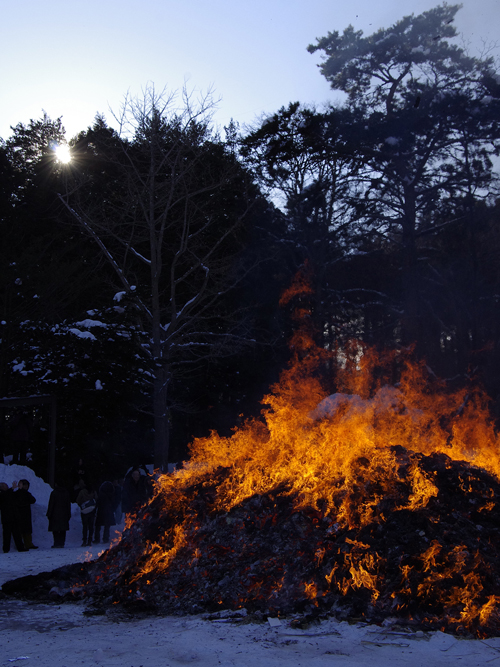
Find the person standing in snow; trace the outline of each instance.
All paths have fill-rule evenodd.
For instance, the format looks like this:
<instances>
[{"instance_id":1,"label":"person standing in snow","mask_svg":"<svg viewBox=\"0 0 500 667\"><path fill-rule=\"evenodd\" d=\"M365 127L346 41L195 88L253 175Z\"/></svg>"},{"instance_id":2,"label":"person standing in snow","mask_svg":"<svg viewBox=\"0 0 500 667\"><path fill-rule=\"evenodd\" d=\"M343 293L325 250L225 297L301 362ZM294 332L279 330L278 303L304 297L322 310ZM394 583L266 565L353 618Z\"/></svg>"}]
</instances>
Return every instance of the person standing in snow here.
<instances>
[{"instance_id":1,"label":"person standing in snow","mask_svg":"<svg viewBox=\"0 0 500 667\"><path fill-rule=\"evenodd\" d=\"M3 534L3 552L7 554L10 550L11 541L12 537L18 552L24 552L28 551L23 542L20 528L15 496L15 490L17 484L15 481L10 489L6 483L0 482L0 503L1 519Z\"/></svg>"},{"instance_id":2,"label":"person standing in snow","mask_svg":"<svg viewBox=\"0 0 500 667\"><path fill-rule=\"evenodd\" d=\"M136 513L142 505L144 505L151 496L151 486L148 479L145 474L141 474L141 470L137 467L130 470L125 477L122 493L122 506L123 512L128 515Z\"/></svg>"},{"instance_id":3,"label":"person standing in snow","mask_svg":"<svg viewBox=\"0 0 500 667\"><path fill-rule=\"evenodd\" d=\"M72 481L71 498L72 502L76 502L77 495L78 495L81 489L80 482L83 480L87 479L87 473L86 466L83 459L80 457L72 474Z\"/></svg>"},{"instance_id":4,"label":"person standing in snow","mask_svg":"<svg viewBox=\"0 0 500 667\"><path fill-rule=\"evenodd\" d=\"M81 511L82 529L82 545L83 547L92 545L92 540L96 515L97 498L97 494L90 484L80 480L80 490L77 496L76 501L79 506Z\"/></svg>"},{"instance_id":5,"label":"person standing in snow","mask_svg":"<svg viewBox=\"0 0 500 667\"><path fill-rule=\"evenodd\" d=\"M56 483L54 488L50 495L46 516L49 520L48 530L53 533L53 537L54 543L51 548L63 548L65 545L66 533L69 529L69 523L71 516L71 504L69 491L65 487L58 483Z\"/></svg>"},{"instance_id":6,"label":"person standing in snow","mask_svg":"<svg viewBox=\"0 0 500 667\"><path fill-rule=\"evenodd\" d=\"M19 526L25 548L30 549L37 549L38 547L33 544L32 539L32 531L33 533L32 522L31 505L36 503L36 499L29 491L30 484L28 480L22 478L18 483L18 487L15 493L15 498L18 514Z\"/></svg>"},{"instance_id":7,"label":"person standing in snow","mask_svg":"<svg viewBox=\"0 0 500 667\"><path fill-rule=\"evenodd\" d=\"M100 544L100 531L102 525L103 529L103 543L109 542L110 538L110 527L115 525L114 506L114 488L112 482L106 481L101 484L99 489L97 501L97 510L95 524L94 544Z\"/></svg>"},{"instance_id":8,"label":"person standing in snow","mask_svg":"<svg viewBox=\"0 0 500 667\"><path fill-rule=\"evenodd\" d=\"M122 486L117 478L113 480L114 494L113 506L115 519L115 524L119 525L121 522L123 512L122 511Z\"/></svg>"}]
</instances>

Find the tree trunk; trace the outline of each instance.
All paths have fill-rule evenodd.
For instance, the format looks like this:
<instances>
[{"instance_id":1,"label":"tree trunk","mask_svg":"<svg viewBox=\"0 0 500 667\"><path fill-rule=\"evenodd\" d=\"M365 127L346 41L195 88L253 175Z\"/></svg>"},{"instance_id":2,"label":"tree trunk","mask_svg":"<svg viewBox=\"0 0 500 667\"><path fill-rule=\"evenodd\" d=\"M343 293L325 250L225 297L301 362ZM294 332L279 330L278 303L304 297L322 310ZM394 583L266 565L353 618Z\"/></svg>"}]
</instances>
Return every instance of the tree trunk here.
<instances>
[{"instance_id":1,"label":"tree trunk","mask_svg":"<svg viewBox=\"0 0 500 667\"><path fill-rule=\"evenodd\" d=\"M151 265L151 305L153 354L155 366L155 374L153 394L154 434L154 468L162 472L168 472L169 444L169 418L167 405L169 376L169 371L164 362L164 344L161 320L160 285L160 276L162 268L162 239L156 228L156 211L155 207L157 194L156 180L157 170L155 155L156 143L151 141L150 148L149 201L148 219ZM153 122L157 123L159 119L155 117Z\"/></svg>"},{"instance_id":2,"label":"tree trunk","mask_svg":"<svg viewBox=\"0 0 500 667\"><path fill-rule=\"evenodd\" d=\"M404 312L401 323L403 345L409 345L420 341L420 322L418 261L415 236L416 216L415 192L409 187L405 192L405 209L402 224L402 244L403 248L402 269L403 307Z\"/></svg>"},{"instance_id":3,"label":"tree trunk","mask_svg":"<svg viewBox=\"0 0 500 667\"><path fill-rule=\"evenodd\" d=\"M170 424L167 403L169 376L168 370L162 366L157 368L154 384L154 395L153 399L154 411L154 468L164 472L168 472L169 439L170 435Z\"/></svg>"}]
</instances>

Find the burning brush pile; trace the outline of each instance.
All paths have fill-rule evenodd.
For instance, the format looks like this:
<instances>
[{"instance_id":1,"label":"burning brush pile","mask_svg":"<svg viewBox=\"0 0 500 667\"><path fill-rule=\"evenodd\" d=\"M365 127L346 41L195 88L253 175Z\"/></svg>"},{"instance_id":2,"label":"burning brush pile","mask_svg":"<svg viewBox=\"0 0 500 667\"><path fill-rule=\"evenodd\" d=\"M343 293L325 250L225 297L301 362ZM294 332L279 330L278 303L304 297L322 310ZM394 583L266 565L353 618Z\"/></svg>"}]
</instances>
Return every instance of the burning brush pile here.
<instances>
[{"instance_id":1,"label":"burning brush pile","mask_svg":"<svg viewBox=\"0 0 500 667\"><path fill-rule=\"evenodd\" d=\"M334 615L342 619L356 618L376 623L388 618L407 625L484 636L500 634L500 475L499 443L488 414L486 397L478 390L452 390L432 377L424 365L412 364L401 355L390 354L384 365L367 350L336 375L338 393L328 397L310 367L325 362L312 354L286 371L273 393L265 398L261 418L249 420L228 439L213 435L193 442L189 464L175 474L159 477L154 498L126 527L121 540L94 562L43 575L38 587L47 591L57 582L64 599L87 598L97 603L170 614L245 608L249 613L271 615ZM9 595L20 591L22 580L15 580L2 588ZM398 383L390 384L397 365Z\"/></svg>"}]
</instances>

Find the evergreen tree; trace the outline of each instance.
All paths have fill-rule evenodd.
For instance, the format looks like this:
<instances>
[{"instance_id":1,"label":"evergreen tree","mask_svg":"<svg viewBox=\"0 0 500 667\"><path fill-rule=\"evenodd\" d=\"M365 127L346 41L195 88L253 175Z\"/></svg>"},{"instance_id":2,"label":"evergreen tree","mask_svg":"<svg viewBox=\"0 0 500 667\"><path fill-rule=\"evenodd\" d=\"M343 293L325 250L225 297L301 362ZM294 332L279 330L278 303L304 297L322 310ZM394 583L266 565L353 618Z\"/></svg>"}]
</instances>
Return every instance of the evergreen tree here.
<instances>
[{"instance_id":1,"label":"evergreen tree","mask_svg":"<svg viewBox=\"0 0 500 667\"><path fill-rule=\"evenodd\" d=\"M66 142L60 119L52 122L45 114L42 119L13 127L13 135L0 147L0 186L2 193L0 216L0 231L2 235L0 270L0 387L2 396L21 397L50 394L58 399L58 442L59 462L72 457L71 449L84 450L91 435L108 433L112 420L117 420L142 404L145 379L134 328L128 325L126 304L113 302L113 291L104 289L107 267L85 236L71 225L61 223L62 206L57 194L67 180L70 167L59 162L56 147ZM45 473L46 452L43 457L42 469Z\"/></svg>"},{"instance_id":2,"label":"evergreen tree","mask_svg":"<svg viewBox=\"0 0 500 667\"><path fill-rule=\"evenodd\" d=\"M358 120L350 126L358 142L363 165L351 182L351 235L362 252L382 242L397 250L398 262L401 267L401 316L394 322L397 338L404 343L416 343L422 351L438 350L442 326L428 299L434 288L431 283L435 269L429 249L432 239L448 225L464 220L473 200L491 197L493 184L492 157L496 154L500 115L500 90L493 60L473 58L448 41L457 35L452 22L459 6L441 5L418 16L407 16L388 29L383 29L368 37L350 27L341 35L337 32L330 33L308 49L312 52L321 51L325 54L321 70L333 87L347 94L347 107Z\"/></svg>"}]
</instances>

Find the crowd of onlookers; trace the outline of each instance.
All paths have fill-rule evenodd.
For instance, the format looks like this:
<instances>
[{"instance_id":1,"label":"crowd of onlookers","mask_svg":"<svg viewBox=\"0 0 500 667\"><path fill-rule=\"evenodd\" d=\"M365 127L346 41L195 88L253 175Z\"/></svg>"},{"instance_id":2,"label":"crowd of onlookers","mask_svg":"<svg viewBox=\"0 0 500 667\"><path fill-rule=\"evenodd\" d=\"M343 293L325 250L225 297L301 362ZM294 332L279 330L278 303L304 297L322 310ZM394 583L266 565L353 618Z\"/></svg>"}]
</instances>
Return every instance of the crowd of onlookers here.
<instances>
[{"instance_id":1,"label":"crowd of onlookers","mask_svg":"<svg viewBox=\"0 0 500 667\"><path fill-rule=\"evenodd\" d=\"M135 466L129 469L123 480L105 480L95 488L87 473L82 458L76 468L71 490L57 480L50 495L46 514L48 521L48 529L53 535L53 548L64 548L71 517L71 503L76 502L79 506L82 525L82 546L110 543L110 527L120 524L124 515L133 515L151 497L153 489L152 479L145 466ZM10 487L4 482L0 482L0 508L3 533L3 553L9 553L12 539L17 550L21 552L39 548L32 541L33 530L31 512L31 506L37 501L29 491L30 483L25 479L21 479Z\"/></svg>"}]
</instances>

